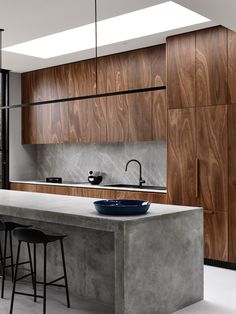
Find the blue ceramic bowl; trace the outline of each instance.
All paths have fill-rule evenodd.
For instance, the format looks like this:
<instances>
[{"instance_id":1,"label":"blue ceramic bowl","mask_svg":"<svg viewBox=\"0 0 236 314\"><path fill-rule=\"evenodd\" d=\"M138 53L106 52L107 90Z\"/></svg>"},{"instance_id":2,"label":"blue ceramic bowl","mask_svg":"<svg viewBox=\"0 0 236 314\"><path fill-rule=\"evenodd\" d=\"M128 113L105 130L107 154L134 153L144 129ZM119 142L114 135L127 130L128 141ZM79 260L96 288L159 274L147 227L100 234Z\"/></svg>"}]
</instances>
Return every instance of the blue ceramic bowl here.
<instances>
[{"instance_id":1,"label":"blue ceramic bowl","mask_svg":"<svg viewBox=\"0 0 236 314\"><path fill-rule=\"evenodd\" d=\"M94 202L95 207L98 213L106 215L134 215L145 214L148 210L150 206L151 203L149 201L139 200L100 200Z\"/></svg>"}]
</instances>

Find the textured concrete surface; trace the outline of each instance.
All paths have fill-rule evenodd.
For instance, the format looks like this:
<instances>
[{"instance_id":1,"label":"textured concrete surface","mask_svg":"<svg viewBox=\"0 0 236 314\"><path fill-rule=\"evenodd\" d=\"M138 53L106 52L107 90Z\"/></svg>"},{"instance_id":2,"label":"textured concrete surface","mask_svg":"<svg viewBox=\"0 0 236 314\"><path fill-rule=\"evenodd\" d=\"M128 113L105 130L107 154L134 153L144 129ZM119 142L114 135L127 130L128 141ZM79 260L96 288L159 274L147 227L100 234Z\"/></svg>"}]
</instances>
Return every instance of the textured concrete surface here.
<instances>
[{"instance_id":1,"label":"textured concrete surface","mask_svg":"<svg viewBox=\"0 0 236 314\"><path fill-rule=\"evenodd\" d=\"M10 191L0 191L0 216L7 216L14 220L29 222L38 227L70 234L65 243L66 247L67 263L69 267L69 277L72 287L72 293L103 301L108 304L114 303L114 314L168 314L202 299L203 295L203 226L202 209L198 208L152 204L148 215L132 216L103 216L96 213L93 206L93 199L66 196ZM58 249L54 246L49 255L49 275L59 274L60 257L58 257Z\"/></svg>"}]
</instances>

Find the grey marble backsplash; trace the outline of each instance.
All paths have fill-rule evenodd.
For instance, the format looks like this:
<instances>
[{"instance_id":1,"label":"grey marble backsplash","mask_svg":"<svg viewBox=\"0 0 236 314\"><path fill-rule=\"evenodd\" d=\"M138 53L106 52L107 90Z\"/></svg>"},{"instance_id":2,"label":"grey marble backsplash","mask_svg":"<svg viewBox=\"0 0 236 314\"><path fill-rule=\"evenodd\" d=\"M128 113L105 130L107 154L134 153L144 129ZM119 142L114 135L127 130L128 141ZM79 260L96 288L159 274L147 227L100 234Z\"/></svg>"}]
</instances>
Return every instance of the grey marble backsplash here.
<instances>
[{"instance_id":1,"label":"grey marble backsplash","mask_svg":"<svg viewBox=\"0 0 236 314\"><path fill-rule=\"evenodd\" d=\"M157 142L146 142L98 144L75 144L41 145L37 145L36 151L37 179L41 180L49 176L58 176L68 181L87 182L88 170L100 171L104 173L104 178L102 183L107 184L121 183L138 184L139 170L137 163L130 164L126 173L125 166L127 161L131 159L137 159L141 162L143 169L143 178L148 185L159 185L166 186L166 168L167 150L165 141L159 141Z\"/></svg>"}]
</instances>

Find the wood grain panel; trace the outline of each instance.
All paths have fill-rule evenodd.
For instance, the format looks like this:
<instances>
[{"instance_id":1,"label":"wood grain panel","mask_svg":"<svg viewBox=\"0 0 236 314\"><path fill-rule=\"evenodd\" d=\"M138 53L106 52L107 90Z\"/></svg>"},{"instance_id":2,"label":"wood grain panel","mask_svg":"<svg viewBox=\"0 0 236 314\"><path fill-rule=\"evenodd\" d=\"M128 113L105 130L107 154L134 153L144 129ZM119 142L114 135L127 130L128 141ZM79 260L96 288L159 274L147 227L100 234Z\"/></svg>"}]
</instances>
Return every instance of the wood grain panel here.
<instances>
[{"instance_id":1,"label":"wood grain panel","mask_svg":"<svg viewBox=\"0 0 236 314\"><path fill-rule=\"evenodd\" d=\"M127 53L128 63L128 90L146 88L158 86L162 86L166 84L166 68L165 64L166 60L165 55L165 44L156 46L145 48L133 51Z\"/></svg>"},{"instance_id":2,"label":"wood grain panel","mask_svg":"<svg viewBox=\"0 0 236 314\"><path fill-rule=\"evenodd\" d=\"M236 106L234 105L229 105L228 108L228 137L229 135L228 142L228 160L229 166L228 164L229 172L228 182L229 186L229 208L230 212L235 212L236 214L236 144L235 146L236 140Z\"/></svg>"},{"instance_id":3,"label":"wood grain panel","mask_svg":"<svg viewBox=\"0 0 236 314\"><path fill-rule=\"evenodd\" d=\"M70 195L72 194L71 189L70 187L61 186L45 185L36 185L36 191L40 193L54 194L63 195Z\"/></svg>"},{"instance_id":4,"label":"wood grain panel","mask_svg":"<svg viewBox=\"0 0 236 314\"><path fill-rule=\"evenodd\" d=\"M68 69L68 79L69 97L92 95L96 94L96 63L95 59L91 59L89 60L81 61L74 63L69 64L67 65Z\"/></svg>"},{"instance_id":5,"label":"wood grain panel","mask_svg":"<svg viewBox=\"0 0 236 314\"><path fill-rule=\"evenodd\" d=\"M144 92L140 93L136 93L127 95L128 105L128 117L129 137L129 141L151 141L153 137L152 126L152 94L148 92Z\"/></svg>"},{"instance_id":6,"label":"wood grain panel","mask_svg":"<svg viewBox=\"0 0 236 314\"><path fill-rule=\"evenodd\" d=\"M168 201L170 204L189 205L197 205L196 192L196 188L195 184L196 180L196 170L195 166L196 154L196 138L195 115L195 108L189 108L187 109L173 109L168 111L168 149L167 154L168 162L167 181Z\"/></svg>"},{"instance_id":7,"label":"wood grain panel","mask_svg":"<svg viewBox=\"0 0 236 314\"><path fill-rule=\"evenodd\" d=\"M150 47L132 51L102 57L98 59L98 93L112 92L125 90L145 88L165 85L166 80L165 61L165 45L157 45L159 46Z\"/></svg>"},{"instance_id":8,"label":"wood grain panel","mask_svg":"<svg viewBox=\"0 0 236 314\"><path fill-rule=\"evenodd\" d=\"M230 207L229 209L229 261L235 263L236 263L236 212L235 208L231 209Z\"/></svg>"},{"instance_id":9,"label":"wood grain panel","mask_svg":"<svg viewBox=\"0 0 236 314\"><path fill-rule=\"evenodd\" d=\"M151 120L152 126L152 140L166 140L167 138L167 118L166 97L166 92L164 91L154 91L156 92L152 92L152 122Z\"/></svg>"},{"instance_id":10,"label":"wood grain panel","mask_svg":"<svg viewBox=\"0 0 236 314\"><path fill-rule=\"evenodd\" d=\"M227 105L223 106L216 106L204 108L197 108L197 149L199 161L199 205L203 206L206 209L222 211L226 211L228 207L228 156L227 151L228 147L227 132Z\"/></svg>"},{"instance_id":11,"label":"wood grain panel","mask_svg":"<svg viewBox=\"0 0 236 314\"><path fill-rule=\"evenodd\" d=\"M149 201L155 203L166 204L167 202L167 194L163 193L159 193L155 192L155 193L129 191L121 190L117 190L116 195L117 199L140 199Z\"/></svg>"},{"instance_id":12,"label":"wood grain panel","mask_svg":"<svg viewBox=\"0 0 236 314\"><path fill-rule=\"evenodd\" d=\"M88 188L84 188L83 191L83 196L86 197L98 198L105 199L116 199L116 190L102 189L98 188L100 189Z\"/></svg>"},{"instance_id":13,"label":"wood grain panel","mask_svg":"<svg viewBox=\"0 0 236 314\"><path fill-rule=\"evenodd\" d=\"M194 32L167 38L167 80L168 104L168 108L172 109L175 108L180 108L195 107L195 33Z\"/></svg>"},{"instance_id":14,"label":"wood grain panel","mask_svg":"<svg viewBox=\"0 0 236 314\"><path fill-rule=\"evenodd\" d=\"M228 218L226 213L213 212L215 213L204 213L204 228L205 250L205 254L204 254L206 258L224 261L228 261Z\"/></svg>"},{"instance_id":15,"label":"wood grain panel","mask_svg":"<svg viewBox=\"0 0 236 314\"><path fill-rule=\"evenodd\" d=\"M110 142L125 142L129 141L129 133L128 118L129 114L128 103L128 95L120 95L118 96L113 96L107 97L107 112L106 116L107 134L107 141Z\"/></svg>"},{"instance_id":16,"label":"wood grain panel","mask_svg":"<svg viewBox=\"0 0 236 314\"><path fill-rule=\"evenodd\" d=\"M236 32L232 31L228 29L228 84L229 88L228 93L229 91L228 99L228 103L233 104L235 104L236 102L236 87L235 89L236 81Z\"/></svg>"},{"instance_id":17,"label":"wood grain panel","mask_svg":"<svg viewBox=\"0 0 236 314\"><path fill-rule=\"evenodd\" d=\"M11 183L10 185L10 189L13 190L20 191L35 192L36 192L36 185L32 184L27 184L15 183Z\"/></svg>"},{"instance_id":18,"label":"wood grain panel","mask_svg":"<svg viewBox=\"0 0 236 314\"><path fill-rule=\"evenodd\" d=\"M69 128L69 139L70 143L106 142L106 100L105 96L100 98L81 100L82 101L69 102L69 119L70 123Z\"/></svg>"},{"instance_id":19,"label":"wood grain panel","mask_svg":"<svg viewBox=\"0 0 236 314\"><path fill-rule=\"evenodd\" d=\"M98 59L98 93L102 93L119 91L128 89L128 62L127 53L123 53L119 54L111 55L103 57Z\"/></svg>"},{"instance_id":20,"label":"wood grain panel","mask_svg":"<svg viewBox=\"0 0 236 314\"><path fill-rule=\"evenodd\" d=\"M196 106L205 106L212 105L227 104L227 34L227 30L220 26L212 28L203 30L196 32Z\"/></svg>"}]
</instances>

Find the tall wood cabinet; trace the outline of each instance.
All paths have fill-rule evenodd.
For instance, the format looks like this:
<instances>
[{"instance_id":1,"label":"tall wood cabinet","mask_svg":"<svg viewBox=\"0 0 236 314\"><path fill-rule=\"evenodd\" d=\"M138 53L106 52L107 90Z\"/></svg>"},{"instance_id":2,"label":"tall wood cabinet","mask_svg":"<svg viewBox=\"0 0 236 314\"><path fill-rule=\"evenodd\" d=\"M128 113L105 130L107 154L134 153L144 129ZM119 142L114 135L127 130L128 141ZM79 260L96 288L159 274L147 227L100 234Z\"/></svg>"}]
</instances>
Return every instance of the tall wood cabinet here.
<instances>
[{"instance_id":1,"label":"tall wood cabinet","mask_svg":"<svg viewBox=\"0 0 236 314\"><path fill-rule=\"evenodd\" d=\"M203 30L183 35L171 37L167 41L167 79L168 125L168 175L167 186L169 202L184 205L194 205L204 207L205 257L213 259L227 261L229 256L228 243L229 239L228 212L228 113L227 94L227 30L222 27L215 27L210 29ZM174 71L172 76L172 66Z\"/></svg>"}]
</instances>

